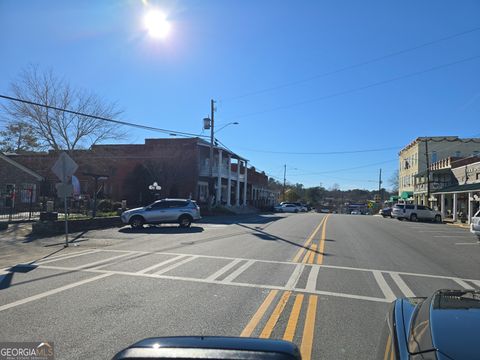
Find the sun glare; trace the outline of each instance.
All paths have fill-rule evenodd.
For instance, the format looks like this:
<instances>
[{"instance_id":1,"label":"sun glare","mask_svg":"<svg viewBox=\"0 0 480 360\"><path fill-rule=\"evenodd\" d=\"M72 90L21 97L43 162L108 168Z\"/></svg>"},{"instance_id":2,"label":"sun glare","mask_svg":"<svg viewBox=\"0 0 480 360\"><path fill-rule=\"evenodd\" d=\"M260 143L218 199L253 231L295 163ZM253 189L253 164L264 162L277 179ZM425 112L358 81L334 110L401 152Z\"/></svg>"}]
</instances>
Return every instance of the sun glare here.
<instances>
[{"instance_id":1,"label":"sun glare","mask_svg":"<svg viewBox=\"0 0 480 360\"><path fill-rule=\"evenodd\" d=\"M171 25L168 21L166 15L162 12L158 10L151 10L144 16L144 24L150 36L154 38L160 39L164 39L170 34Z\"/></svg>"}]
</instances>

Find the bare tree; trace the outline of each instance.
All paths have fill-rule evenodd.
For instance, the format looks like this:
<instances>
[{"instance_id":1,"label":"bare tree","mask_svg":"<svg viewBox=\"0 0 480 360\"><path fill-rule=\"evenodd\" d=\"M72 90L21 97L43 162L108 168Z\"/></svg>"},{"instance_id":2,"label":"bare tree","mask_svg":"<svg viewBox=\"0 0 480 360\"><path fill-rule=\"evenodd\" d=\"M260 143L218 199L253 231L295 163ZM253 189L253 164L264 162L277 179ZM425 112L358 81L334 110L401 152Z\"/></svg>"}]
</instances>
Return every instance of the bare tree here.
<instances>
[{"instance_id":1,"label":"bare tree","mask_svg":"<svg viewBox=\"0 0 480 360\"><path fill-rule=\"evenodd\" d=\"M396 170L395 170L391 177L389 179L389 184L391 188L391 192L395 192L394 193L398 192L399 188L399 173L398 169Z\"/></svg>"},{"instance_id":2,"label":"bare tree","mask_svg":"<svg viewBox=\"0 0 480 360\"><path fill-rule=\"evenodd\" d=\"M110 139L117 139L125 136L123 130L116 124L86 116L82 116L31 104L10 101L2 107L9 123L24 123L29 125L32 133L38 140L40 146L57 150L73 150L77 148L86 148L103 141ZM28 101L57 108L70 110L91 115L108 118L116 118L121 112L115 103L108 103L95 94L81 90L75 89L66 81L58 77L51 71L42 71L34 64L22 71L18 79L11 84L12 96Z\"/></svg>"}]
</instances>

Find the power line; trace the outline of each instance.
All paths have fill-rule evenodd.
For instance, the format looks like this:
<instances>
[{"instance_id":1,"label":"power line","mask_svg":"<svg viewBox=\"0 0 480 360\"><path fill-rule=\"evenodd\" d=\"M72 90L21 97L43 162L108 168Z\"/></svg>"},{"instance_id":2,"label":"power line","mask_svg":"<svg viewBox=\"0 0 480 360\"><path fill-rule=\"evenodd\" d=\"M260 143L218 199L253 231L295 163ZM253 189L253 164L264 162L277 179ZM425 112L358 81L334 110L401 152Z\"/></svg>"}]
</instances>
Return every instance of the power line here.
<instances>
[{"instance_id":1,"label":"power line","mask_svg":"<svg viewBox=\"0 0 480 360\"><path fill-rule=\"evenodd\" d=\"M266 153L276 154L295 155L328 155L351 154L358 153L379 152L391 150L399 150L403 148L400 146L396 146L394 147L381 148L373 149L349 150L345 151L340 151L318 152L291 152L281 151L261 150L257 149L245 148L240 147L240 149L253 152Z\"/></svg>"},{"instance_id":2,"label":"power line","mask_svg":"<svg viewBox=\"0 0 480 360\"><path fill-rule=\"evenodd\" d=\"M31 101L9 96L0 94L0 98L6 99L11 101L24 103L49 109L86 117L117 124L127 126L138 128L145 130L154 131L168 134L184 136L203 137L208 137L204 135L165 129L142 125L124 121L117 120L80 112L57 107L38 103Z\"/></svg>"},{"instance_id":3,"label":"power line","mask_svg":"<svg viewBox=\"0 0 480 360\"><path fill-rule=\"evenodd\" d=\"M290 108L315 102L332 98L341 96L360 91L379 86L387 84L392 82L409 78L424 74L425 73L434 71L455 65L466 62L475 60L480 58L480 55L470 57L466 58L433 67L423 70L402 75L381 81L343 91L306 100L259 111L237 116L228 119L231 120L254 116L266 113Z\"/></svg>"},{"instance_id":4,"label":"power line","mask_svg":"<svg viewBox=\"0 0 480 360\"><path fill-rule=\"evenodd\" d=\"M297 176L318 175L347 171L359 169L366 168L379 165L398 161L398 159L393 159L395 160L390 160L379 162L364 165L353 167L340 169L324 171L320 172L316 172L300 174L294 174Z\"/></svg>"},{"instance_id":5,"label":"power line","mask_svg":"<svg viewBox=\"0 0 480 360\"><path fill-rule=\"evenodd\" d=\"M248 97L264 93L273 91L292 86L307 82L324 77L360 67L393 57L417 50L426 47L461 36L472 33L480 30L480 26L472 29L457 33L441 38L420 44L413 47L407 48L365 61L350 65L331 71L319 74L306 78L266 88L236 96L224 99L221 101L230 101Z\"/></svg>"}]
</instances>

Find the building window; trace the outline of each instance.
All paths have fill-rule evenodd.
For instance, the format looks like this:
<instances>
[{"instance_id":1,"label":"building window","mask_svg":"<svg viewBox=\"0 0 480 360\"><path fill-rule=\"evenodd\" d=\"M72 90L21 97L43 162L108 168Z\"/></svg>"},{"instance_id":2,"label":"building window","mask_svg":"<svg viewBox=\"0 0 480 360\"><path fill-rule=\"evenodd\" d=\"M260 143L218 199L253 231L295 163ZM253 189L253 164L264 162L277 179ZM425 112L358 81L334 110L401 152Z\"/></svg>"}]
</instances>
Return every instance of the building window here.
<instances>
[{"instance_id":1,"label":"building window","mask_svg":"<svg viewBox=\"0 0 480 360\"><path fill-rule=\"evenodd\" d=\"M459 151L455 151L455 152L454 156L457 157L461 157L461 152Z\"/></svg>"},{"instance_id":2,"label":"building window","mask_svg":"<svg viewBox=\"0 0 480 360\"><path fill-rule=\"evenodd\" d=\"M432 151L431 158L431 163L433 163L437 162L437 153L436 151Z\"/></svg>"},{"instance_id":3,"label":"building window","mask_svg":"<svg viewBox=\"0 0 480 360\"><path fill-rule=\"evenodd\" d=\"M23 203L28 203L32 202L33 204L36 200L36 184L32 184L24 183L21 188L20 191L20 202Z\"/></svg>"},{"instance_id":4,"label":"building window","mask_svg":"<svg viewBox=\"0 0 480 360\"><path fill-rule=\"evenodd\" d=\"M475 157L479 156L479 151L473 151L472 156L476 156Z\"/></svg>"}]
</instances>

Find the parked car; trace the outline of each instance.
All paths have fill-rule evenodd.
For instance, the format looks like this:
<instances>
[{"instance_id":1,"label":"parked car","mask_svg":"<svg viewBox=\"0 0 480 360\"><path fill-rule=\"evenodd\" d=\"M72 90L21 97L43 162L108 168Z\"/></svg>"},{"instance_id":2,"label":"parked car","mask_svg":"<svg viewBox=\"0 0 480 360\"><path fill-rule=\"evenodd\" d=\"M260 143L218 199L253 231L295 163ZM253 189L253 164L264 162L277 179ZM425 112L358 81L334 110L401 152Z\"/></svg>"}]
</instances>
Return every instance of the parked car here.
<instances>
[{"instance_id":1,"label":"parked car","mask_svg":"<svg viewBox=\"0 0 480 360\"><path fill-rule=\"evenodd\" d=\"M442 222L442 217L440 212L435 211L428 207L423 205L409 204L395 204L392 210L392 217L402 220L406 219L412 221L422 220L426 220L438 222Z\"/></svg>"},{"instance_id":2,"label":"parked car","mask_svg":"<svg viewBox=\"0 0 480 360\"><path fill-rule=\"evenodd\" d=\"M387 208L380 209L379 214L385 218L386 217L392 217L392 208L387 207Z\"/></svg>"},{"instance_id":3,"label":"parked car","mask_svg":"<svg viewBox=\"0 0 480 360\"><path fill-rule=\"evenodd\" d=\"M328 208L324 208L319 211L322 213L330 213L330 210Z\"/></svg>"},{"instance_id":4,"label":"parked car","mask_svg":"<svg viewBox=\"0 0 480 360\"><path fill-rule=\"evenodd\" d=\"M162 199L164 200L159 200L147 206L128 210L122 213L121 219L124 224L130 224L133 229L142 228L144 224L178 223L180 227L190 227L192 222L200 219L200 209L196 202L188 199Z\"/></svg>"},{"instance_id":5,"label":"parked car","mask_svg":"<svg viewBox=\"0 0 480 360\"><path fill-rule=\"evenodd\" d=\"M391 304L381 337L381 341L377 351L377 359L435 359L442 360L465 359L479 359L480 347L478 330L480 326L480 291L468 290L438 290L431 296L427 298L422 297L406 298L397 299Z\"/></svg>"},{"instance_id":6,"label":"parked car","mask_svg":"<svg viewBox=\"0 0 480 360\"><path fill-rule=\"evenodd\" d=\"M276 212L297 213L301 211L299 207L297 205L290 203L283 203L283 204L275 206L274 209Z\"/></svg>"},{"instance_id":7,"label":"parked car","mask_svg":"<svg viewBox=\"0 0 480 360\"><path fill-rule=\"evenodd\" d=\"M361 211L357 210L352 210L350 214L355 215L362 215Z\"/></svg>"},{"instance_id":8,"label":"parked car","mask_svg":"<svg viewBox=\"0 0 480 360\"><path fill-rule=\"evenodd\" d=\"M479 241L480 241L480 211L479 209L473 217L472 216L470 227L470 232L476 235Z\"/></svg>"},{"instance_id":9,"label":"parked car","mask_svg":"<svg viewBox=\"0 0 480 360\"><path fill-rule=\"evenodd\" d=\"M295 202L291 204L298 206L297 207L300 209L298 210L302 212L306 212L308 211L307 206L304 205L304 204L297 202Z\"/></svg>"}]
</instances>

